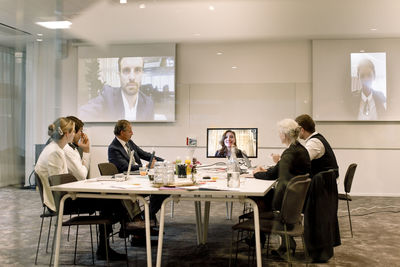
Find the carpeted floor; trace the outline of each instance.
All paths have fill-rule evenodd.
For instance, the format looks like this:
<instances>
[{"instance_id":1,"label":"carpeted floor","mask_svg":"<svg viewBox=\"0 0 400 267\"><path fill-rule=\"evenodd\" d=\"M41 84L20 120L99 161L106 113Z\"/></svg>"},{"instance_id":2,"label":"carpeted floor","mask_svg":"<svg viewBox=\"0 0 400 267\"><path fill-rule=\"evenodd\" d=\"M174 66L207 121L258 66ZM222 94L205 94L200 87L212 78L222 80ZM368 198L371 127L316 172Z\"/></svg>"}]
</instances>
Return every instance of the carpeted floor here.
<instances>
[{"instance_id":1,"label":"carpeted floor","mask_svg":"<svg viewBox=\"0 0 400 267\"><path fill-rule=\"evenodd\" d=\"M351 203L354 238L350 234L346 203L342 200L339 204L339 222L341 231L342 245L335 248L335 255L328 263L319 265L307 263L304 259L303 249L300 239L297 239L298 247L295 257L295 266L400 266L400 232L397 228L400 224L400 198L390 197L355 197ZM224 203L212 203L207 247L197 247L195 224L194 206L193 202L183 201L174 205L174 218L171 218L169 205L166 220L164 246L162 262L164 266L228 266L229 261L231 238L231 226L237 222L237 217L242 211L242 207L238 204L234 204L233 220L226 220L226 207ZM41 203L38 192L31 190L25 190L8 187L0 189L0 266L34 266L35 256L40 224ZM79 232L77 266L88 266L92 264L91 258L90 237L88 227L80 227ZM74 236L67 243L67 228L64 226L61 250L61 266L73 265ZM144 247L134 247L128 246L129 266L146 266L146 253ZM50 254L45 252L48 223L46 218L37 266L48 266ZM238 266L248 266L247 248L244 244L239 247L239 257ZM264 249L263 266L287 266L287 263L271 257L267 258ZM123 240L115 236L114 242L111 246L120 252L124 251ZM274 236L271 241L271 246L276 248L280 239ZM113 262L110 266L126 266L126 262ZM100 266L107 265L104 261L95 260L95 264ZM153 266L156 260L156 247L153 247ZM115 225L117 231L120 225Z\"/></svg>"}]
</instances>

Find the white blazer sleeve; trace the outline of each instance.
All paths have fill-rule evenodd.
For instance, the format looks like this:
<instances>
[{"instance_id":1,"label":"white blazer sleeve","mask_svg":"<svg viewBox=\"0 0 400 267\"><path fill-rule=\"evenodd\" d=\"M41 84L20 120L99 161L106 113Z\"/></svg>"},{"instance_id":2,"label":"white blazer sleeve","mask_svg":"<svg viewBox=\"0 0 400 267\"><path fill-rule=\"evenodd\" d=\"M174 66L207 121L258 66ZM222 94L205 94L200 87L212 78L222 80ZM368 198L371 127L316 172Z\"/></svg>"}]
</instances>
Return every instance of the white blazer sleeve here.
<instances>
[{"instance_id":1,"label":"white blazer sleeve","mask_svg":"<svg viewBox=\"0 0 400 267\"><path fill-rule=\"evenodd\" d=\"M78 151L73 149L68 145L67 144L64 148L68 170L68 172L72 174L77 180L82 180L86 179L88 173L89 165L89 157L90 159L89 153L84 153L83 155L83 159L81 159Z\"/></svg>"}]
</instances>

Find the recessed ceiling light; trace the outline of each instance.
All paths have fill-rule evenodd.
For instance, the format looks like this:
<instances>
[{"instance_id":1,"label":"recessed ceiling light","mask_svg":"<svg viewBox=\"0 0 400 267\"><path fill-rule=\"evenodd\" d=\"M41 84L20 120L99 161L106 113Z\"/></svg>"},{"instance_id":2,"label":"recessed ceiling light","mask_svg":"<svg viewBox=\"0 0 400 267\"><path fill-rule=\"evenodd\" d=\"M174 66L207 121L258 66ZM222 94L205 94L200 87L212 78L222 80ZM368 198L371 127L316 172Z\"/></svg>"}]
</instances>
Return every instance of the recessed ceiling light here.
<instances>
[{"instance_id":1,"label":"recessed ceiling light","mask_svg":"<svg viewBox=\"0 0 400 267\"><path fill-rule=\"evenodd\" d=\"M232 69L237 69L239 67L235 66L232 66Z\"/></svg>"},{"instance_id":2,"label":"recessed ceiling light","mask_svg":"<svg viewBox=\"0 0 400 267\"><path fill-rule=\"evenodd\" d=\"M127 2L127 0L120 0L120 4L126 4Z\"/></svg>"},{"instance_id":3,"label":"recessed ceiling light","mask_svg":"<svg viewBox=\"0 0 400 267\"><path fill-rule=\"evenodd\" d=\"M35 40L39 42L40 42L44 41L43 40L39 38L37 39Z\"/></svg>"},{"instance_id":4,"label":"recessed ceiling light","mask_svg":"<svg viewBox=\"0 0 400 267\"><path fill-rule=\"evenodd\" d=\"M197 36L196 37L200 36L200 33L194 33L193 36Z\"/></svg>"},{"instance_id":5,"label":"recessed ceiling light","mask_svg":"<svg viewBox=\"0 0 400 267\"><path fill-rule=\"evenodd\" d=\"M69 28L72 23L69 21L49 21L45 22L37 22L35 23L43 27L51 29L65 29Z\"/></svg>"},{"instance_id":6,"label":"recessed ceiling light","mask_svg":"<svg viewBox=\"0 0 400 267\"><path fill-rule=\"evenodd\" d=\"M373 31L377 31L377 29L376 28L372 28L369 30Z\"/></svg>"},{"instance_id":7,"label":"recessed ceiling light","mask_svg":"<svg viewBox=\"0 0 400 267\"><path fill-rule=\"evenodd\" d=\"M39 33L38 32L37 36L43 36L43 34Z\"/></svg>"},{"instance_id":8,"label":"recessed ceiling light","mask_svg":"<svg viewBox=\"0 0 400 267\"><path fill-rule=\"evenodd\" d=\"M364 50L360 50L361 53L364 53L366 51Z\"/></svg>"},{"instance_id":9,"label":"recessed ceiling light","mask_svg":"<svg viewBox=\"0 0 400 267\"><path fill-rule=\"evenodd\" d=\"M139 8L142 9L146 8L146 5L143 3L139 5Z\"/></svg>"},{"instance_id":10,"label":"recessed ceiling light","mask_svg":"<svg viewBox=\"0 0 400 267\"><path fill-rule=\"evenodd\" d=\"M215 53L218 55L222 55L224 53L220 52Z\"/></svg>"},{"instance_id":11,"label":"recessed ceiling light","mask_svg":"<svg viewBox=\"0 0 400 267\"><path fill-rule=\"evenodd\" d=\"M211 5L209 6L209 10L214 11L215 9L215 7Z\"/></svg>"}]
</instances>

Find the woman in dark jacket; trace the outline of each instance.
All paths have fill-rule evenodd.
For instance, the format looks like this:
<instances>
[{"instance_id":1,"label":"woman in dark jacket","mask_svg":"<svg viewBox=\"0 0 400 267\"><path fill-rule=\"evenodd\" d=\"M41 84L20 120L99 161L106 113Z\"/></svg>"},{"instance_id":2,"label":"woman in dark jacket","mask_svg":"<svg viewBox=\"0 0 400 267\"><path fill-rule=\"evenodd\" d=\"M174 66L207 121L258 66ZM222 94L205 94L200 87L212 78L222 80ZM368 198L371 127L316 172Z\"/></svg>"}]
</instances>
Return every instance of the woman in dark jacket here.
<instances>
[{"instance_id":1,"label":"woman in dark jacket","mask_svg":"<svg viewBox=\"0 0 400 267\"><path fill-rule=\"evenodd\" d=\"M265 169L261 167L256 168L253 173L255 178L267 180L277 180L277 184L274 191L270 191L263 199L257 199L257 203L259 204L260 210L271 210L271 198L272 200L272 210L277 210L278 212L281 208L283 197L288 183L293 177L310 173L311 169L311 164L308 152L305 147L298 142L298 138L300 130L300 127L297 122L291 119L284 119L278 123L279 135L282 143L287 147L282 154L279 162L274 166L268 169ZM286 247L283 242L276 253L282 254L286 251ZM296 245L294 239L290 239L290 248L294 251Z\"/></svg>"}]
</instances>

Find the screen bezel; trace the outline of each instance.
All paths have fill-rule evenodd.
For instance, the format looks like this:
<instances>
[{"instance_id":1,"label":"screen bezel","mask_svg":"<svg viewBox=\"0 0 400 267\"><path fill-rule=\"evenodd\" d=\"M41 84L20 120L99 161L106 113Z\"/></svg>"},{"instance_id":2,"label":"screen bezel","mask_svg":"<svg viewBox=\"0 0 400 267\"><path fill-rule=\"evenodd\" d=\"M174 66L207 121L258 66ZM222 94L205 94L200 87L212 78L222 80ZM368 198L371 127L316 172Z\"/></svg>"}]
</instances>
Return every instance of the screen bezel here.
<instances>
[{"instance_id":1,"label":"screen bezel","mask_svg":"<svg viewBox=\"0 0 400 267\"><path fill-rule=\"evenodd\" d=\"M230 130L234 131L239 130L255 130L256 140L256 145L255 156L251 156L247 155L248 158L258 158L258 128L252 127L231 128L226 127L222 127L220 128L207 128L206 145L206 158L220 158L222 157L209 156L209 142L208 144L209 138L209 132L212 130Z\"/></svg>"}]
</instances>

